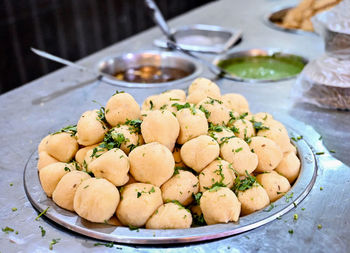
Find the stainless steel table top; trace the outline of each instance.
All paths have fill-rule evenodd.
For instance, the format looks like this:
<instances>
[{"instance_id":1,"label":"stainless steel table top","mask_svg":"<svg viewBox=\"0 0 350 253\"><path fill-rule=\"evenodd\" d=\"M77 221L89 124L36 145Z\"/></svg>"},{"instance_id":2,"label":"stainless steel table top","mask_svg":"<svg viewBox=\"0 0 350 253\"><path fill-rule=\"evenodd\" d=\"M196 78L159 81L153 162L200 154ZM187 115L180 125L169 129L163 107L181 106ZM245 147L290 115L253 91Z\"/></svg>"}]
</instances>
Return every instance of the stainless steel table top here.
<instances>
[{"instance_id":1,"label":"stainless steel table top","mask_svg":"<svg viewBox=\"0 0 350 253\"><path fill-rule=\"evenodd\" d=\"M326 153L316 157L319 169L315 185L311 192L302 203L279 219L254 230L223 239L208 242L179 245L158 246L122 245L112 248L94 245L97 241L70 232L45 218L34 221L37 214L26 197L22 183L24 166L30 155L36 148L41 138L62 126L75 122L83 111L97 107L92 99L104 104L117 87L99 82L87 82L93 76L68 68L64 68L15 90L0 96L1 155L0 166L1 177L0 184L0 228L8 226L19 232L6 234L0 231L0 252L47 252L52 239L60 238L59 242L53 246L53 251L80 252L121 251L158 252L162 250L170 252L204 252L208 251L231 252L306 252L346 252L350 246L349 238L350 234L348 212L350 208L350 198L347 194L350 190L350 113L316 108L310 105L300 104L294 105L289 98L289 92L294 80L269 84L247 85L227 80L216 80L223 93L238 92L247 97L253 112L267 111L283 122L292 122L294 129L302 130L305 140L318 152ZM277 48L312 59L324 53L323 43L318 36L292 34L274 30L264 24L263 17L271 9L286 3L281 0L263 0L237 1L222 0L197 9L179 17L169 23L173 26L200 23L227 26L243 30L243 42L231 50L242 50L252 48ZM151 42L160 35L160 31L155 28L125 40L84 59L79 63L94 68L99 60L109 55L145 49L154 49ZM161 89L133 89L117 88L132 93L140 104L147 95L163 91ZM211 72L205 68L203 76L213 78ZM46 235L42 238L39 225L46 229ZM292 220L295 213L300 217L297 221ZM211 60L213 55L200 55ZM328 153L327 148L337 153ZM318 229L318 224L322 225L322 229ZM319 134L323 137L320 141Z\"/></svg>"}]
</instances>

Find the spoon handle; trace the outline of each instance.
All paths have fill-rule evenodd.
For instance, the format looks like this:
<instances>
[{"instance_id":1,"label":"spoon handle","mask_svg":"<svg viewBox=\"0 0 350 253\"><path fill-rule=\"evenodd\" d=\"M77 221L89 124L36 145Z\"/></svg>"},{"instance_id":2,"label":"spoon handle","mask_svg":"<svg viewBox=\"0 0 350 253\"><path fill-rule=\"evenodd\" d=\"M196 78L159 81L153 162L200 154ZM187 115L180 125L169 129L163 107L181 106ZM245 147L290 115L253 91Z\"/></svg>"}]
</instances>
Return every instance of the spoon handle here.
<instances>
[{"instance_id":1,"label":"spoon handle","mask_svg":"<svg viewBox=\"0 0 350 253\"><path fill-rule=\"evenodd\" d=\"M154 21L159 27L165 36L170 40L175 42L175 38L171 30L163 16L161 12L156 4L153 0L145 0L145 3L151 13L151 15Z\"/></svg>"}]
</instances>

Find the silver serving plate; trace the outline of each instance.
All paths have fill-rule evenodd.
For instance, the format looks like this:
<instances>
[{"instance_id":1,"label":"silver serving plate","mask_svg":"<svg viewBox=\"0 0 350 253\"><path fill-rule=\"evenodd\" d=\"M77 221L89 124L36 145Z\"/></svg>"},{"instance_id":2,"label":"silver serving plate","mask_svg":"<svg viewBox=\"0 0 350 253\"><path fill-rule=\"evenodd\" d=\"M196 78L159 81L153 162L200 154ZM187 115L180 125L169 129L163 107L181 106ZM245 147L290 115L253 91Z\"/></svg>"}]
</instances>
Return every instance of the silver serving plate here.
<instances>
[{"instance_id":1,"label":"silver serving plate","mask_svg":"<svg viewBox=\"0 0 350 253\"><path fill-rule=\"evenodd\" d=\"M59 207L49 198L45 194L40 184L37 167L37 152L33 153L26 164L24 172L24 188L29 200L36 209L40 212L50 207L44 216L62 226L70 230L89 237L113 242L139 244L163 244L184 243L209 240L237 234L248 231L273 221L289 211L301 202L307 196L315 182L317 173L317 167L313 153L307 142L302 139L295 143L301 163L300 175L287 195L293 194L293 198L287 202L286 198L283 197L274 203L275 207L270 211L268 207L263 210L254 213L240 218L238 222L234 223L220 224L197 227L186 229L173 229L163 230L147 229L131 230L126 227L119 227L103 224L89 222L83 219L73 212L67 211ZM290 137L296 137L300 135L287 125Z\"/></svg>"},{"instance_id":2,"label":"silver serving plate","mask_svg":"<svg viewBox=\"0 0 350 253\"><path fill-rule=\"evenodd\" d=\"M210 25L197 24L195 25L183 26L176 29L173 32L175 38L177 43L182 49L192 51L218 54L223 53L231 47L241 38L242 34L241 30ZM162 48L167 48L165 37L163 37L154 41L155 45Z\"/></svg>"},{"instance_id":3,"label":"silver serving plate","mask_svg":"<svg viewBox=\"0 0 350 253\"><path fill-rule=\"evenodd\" d=\"M284 7L279 7L273 10L273 12L270 12L265 15L264 14L263 20L264 18L264 23L268 25L270 27L277 30L287 32L289 33L309 35L316 35L316 33L312 32L306 31L299 29L286 28L275 23L281 22L289 10L295 7L296 6L282 6Z\"/></svg>"},{"instance_id":4,"label":"silver serving plate","mask_svg":"<svg viewBox=\"0 0 350 253\"><path fill-rule=\"evenodd\" d=\"M307 64L309 62L308 61L305 57L291 53L288 53L283 50L279 49L263 49L255 48L257 49L252 49L235 52L232 52L228 54L221 56L216 57L213 62L214 65L218 65L218 64L221 60L225 60L235 58L247 56L272 56L272 55L277 53L282 56L292 56L290 55L301 57L303 63ZM240 82L253 83L269 83L283 81L295 78L297 75L287 77L278 79L252 79L244 78L232 75L229 75L225 74L224 76L225 78ZM216 68L210 68L210 69L213 73L218 74L218 72Z\"/></svg>"},{"instance_id":5,"label":"silver serving plate","mask_svg":"<svg viewBox=\"0 0 350 253\"><path fill-rule=\"evenodd\" d=\"M105 76L102 77L103 81L110 84L118 86L127 87L143 88L175 86L192 80L199 76L202 72L202 65L192 58L172 52L149 50L147 51L142 51L127 53L120 55L109 56L98 62L97 67L99 71L114 76L118 72L131 68L135 68L143 66L150 66L179 68L190 73L189 75L183 78L172 81L159 83L145 83L127 82L119 80L116 78L109 78Z\"/></svg>"}]
</instances>

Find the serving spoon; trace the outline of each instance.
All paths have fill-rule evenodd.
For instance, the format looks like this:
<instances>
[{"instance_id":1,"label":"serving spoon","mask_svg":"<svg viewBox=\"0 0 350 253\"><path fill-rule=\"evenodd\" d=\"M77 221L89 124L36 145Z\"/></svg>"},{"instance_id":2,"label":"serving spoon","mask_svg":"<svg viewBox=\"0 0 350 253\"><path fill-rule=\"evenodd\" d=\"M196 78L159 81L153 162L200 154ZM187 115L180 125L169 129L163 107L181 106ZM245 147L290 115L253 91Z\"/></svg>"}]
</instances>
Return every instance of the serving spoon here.
<instances>
[{"instance_id":1,"label":"serving spoon","mask_svg":"<svg viewBox=\"0 0 350 253\"><path fill-rule=\"evenodd\" d=\"M168 25L161 12L156 4L153 0L145 0L145 3L151 14L151 16L153 20L158 26L166 37L166 43L168 48L177 51L193 58L199 61L203 64L210 68L215 72L218 77L222 77L229 76L234 78L238 81L242 81L242 79L233 75L227 71L216 65L195 55L189 51L182 48L176 43L176 39L172 31Z\"/></svg>"}]
</instances>

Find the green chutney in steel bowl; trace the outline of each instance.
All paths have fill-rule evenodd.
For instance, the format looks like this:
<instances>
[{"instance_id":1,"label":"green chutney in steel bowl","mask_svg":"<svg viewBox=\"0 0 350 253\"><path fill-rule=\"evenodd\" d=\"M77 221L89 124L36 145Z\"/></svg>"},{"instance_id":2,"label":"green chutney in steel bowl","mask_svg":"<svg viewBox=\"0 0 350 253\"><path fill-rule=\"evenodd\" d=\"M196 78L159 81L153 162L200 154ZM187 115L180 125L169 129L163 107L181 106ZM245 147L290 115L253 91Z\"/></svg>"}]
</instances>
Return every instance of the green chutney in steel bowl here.
<instances>
[{"instance_id":1,"label":"green chutney in steel bowl","mask_svg":"<svg viewBox=\"0 0 350 253\"><path fill-rule=\"evenodd\" d=\"M292 77L297 75L301 72L305 65L305 61L302 57L294 55L289 55L277 53L271 55L245 56L239 56L219 61L217 65L233 75L245 79L270 80L278 80L287 78Z\"/></svg>"}]
</instances>

